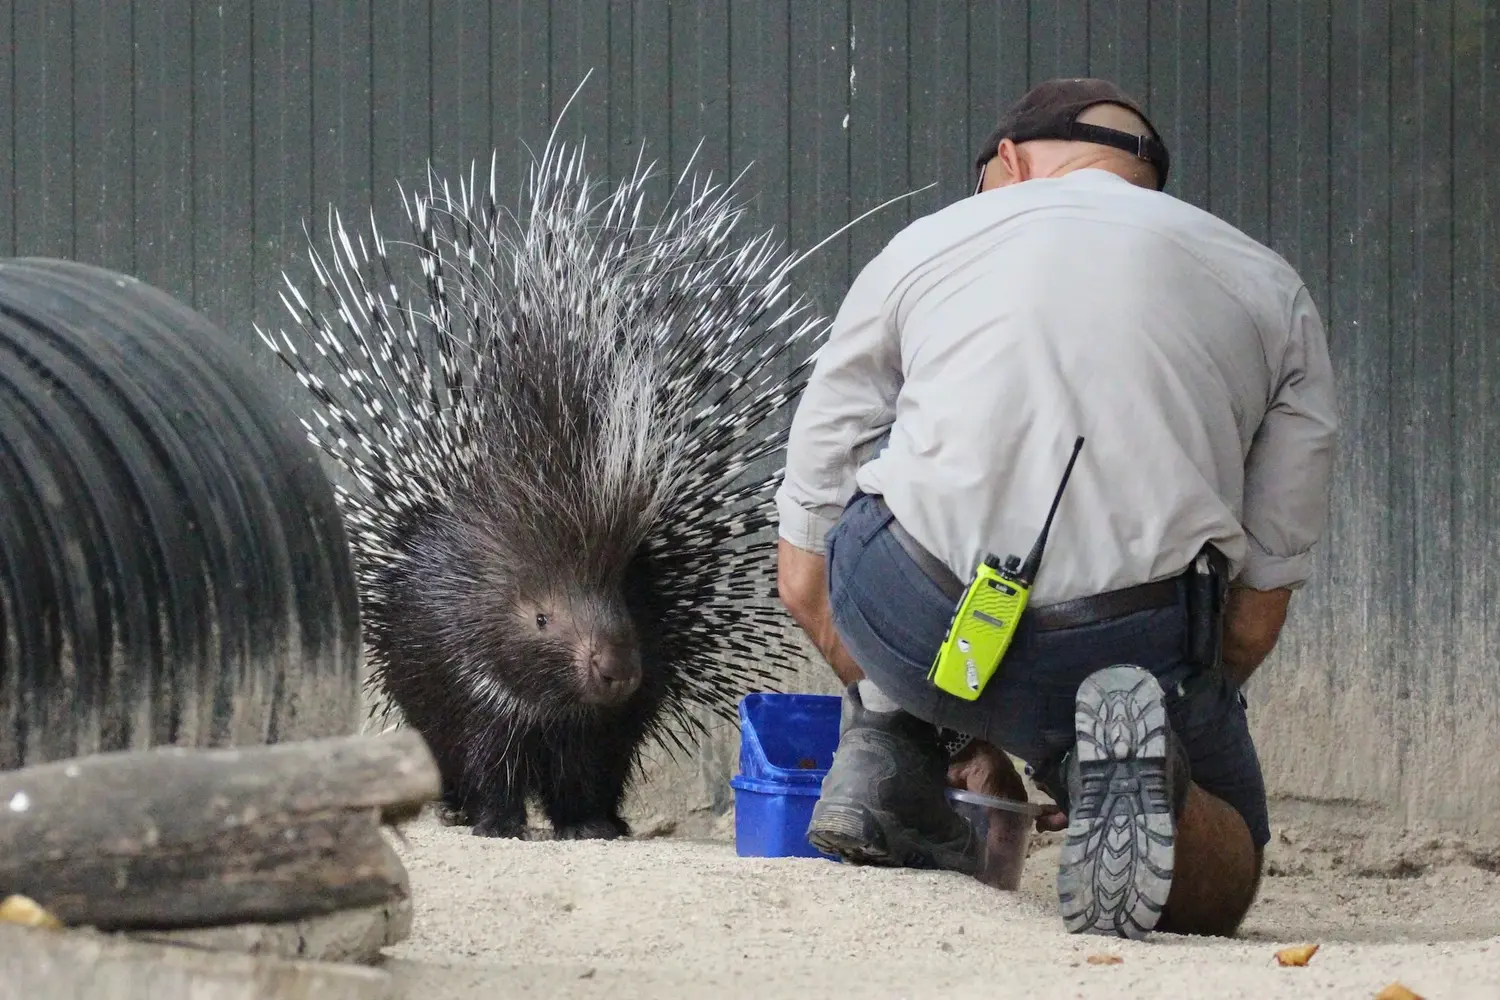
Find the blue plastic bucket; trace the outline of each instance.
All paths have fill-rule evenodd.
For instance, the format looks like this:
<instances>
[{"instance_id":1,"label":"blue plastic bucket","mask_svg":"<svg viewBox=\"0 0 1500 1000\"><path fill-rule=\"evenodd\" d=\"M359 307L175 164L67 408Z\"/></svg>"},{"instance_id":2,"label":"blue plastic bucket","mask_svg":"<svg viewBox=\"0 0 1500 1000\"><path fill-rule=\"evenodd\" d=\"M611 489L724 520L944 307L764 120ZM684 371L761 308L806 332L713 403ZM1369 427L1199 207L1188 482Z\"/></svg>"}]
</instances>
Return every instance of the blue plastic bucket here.
<instances>
[{"instance_id":1,"label":"blue plastic bucket","mask_svg":"<svg viewBox=\"0 0 1500 1000\"><path fill-rule=\"evenodd\" d=\"M754 693L741 700L739 711L741 736L740 773L729 780L735 795L736 851L740 857L824 857L807 841L806 830L837 745L841 698L827 695Z\"/></svg>"}]
</instances>

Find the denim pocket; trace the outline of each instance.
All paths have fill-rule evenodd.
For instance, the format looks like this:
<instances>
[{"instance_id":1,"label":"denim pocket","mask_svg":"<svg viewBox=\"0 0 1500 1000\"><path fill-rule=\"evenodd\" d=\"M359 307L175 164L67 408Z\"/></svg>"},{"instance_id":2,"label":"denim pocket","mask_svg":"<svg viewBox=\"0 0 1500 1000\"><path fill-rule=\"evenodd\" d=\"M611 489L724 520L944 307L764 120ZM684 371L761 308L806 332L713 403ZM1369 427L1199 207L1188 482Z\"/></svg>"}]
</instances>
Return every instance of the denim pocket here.
<instances>
[{"instance_id":1,"label":"denim pocket","mask_svg":"<svg viewBox=\"0 0 1500 1000\"><path fill-rule=\"evenodd\" d=\"M867 596L857 589L851 594L846 590L832 610L834 619L846 648L867 673L883 676L900 675L909 685L925 676L930 658L914 655L925 645L903 630L892 631L888 608L871 605Z\"/></svg>"}]
</instances>

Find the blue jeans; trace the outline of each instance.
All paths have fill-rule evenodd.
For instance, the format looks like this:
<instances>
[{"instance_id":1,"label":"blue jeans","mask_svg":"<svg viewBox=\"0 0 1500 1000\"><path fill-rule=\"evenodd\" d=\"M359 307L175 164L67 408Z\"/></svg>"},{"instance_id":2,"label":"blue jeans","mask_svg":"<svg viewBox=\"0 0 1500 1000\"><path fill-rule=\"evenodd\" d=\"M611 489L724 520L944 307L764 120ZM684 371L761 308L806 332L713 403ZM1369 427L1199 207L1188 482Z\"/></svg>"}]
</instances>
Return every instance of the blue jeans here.
<instances>
[{"instance_id":1,"label":"blue jeans","mask_svg":"<svg viewBox=\"0 0 1500 1000\"><path fill-rule=\"evenodd\" d=\"M1078 686L1092 671L1125 662L1149 670L1163 686L1169 720L1190 757L1193 782L1241 813L1258 848L1271 839L1262 771L1249 731L1243 695L1218 671L1199 669L1188 657L1188 622L1185 599L1176 606L1146 610L1087 625L1039 631L1025 614L1001 668L975 702L948 695L927 681L926 674L947 630L954 604L886 530L891 518L871 497L856 495L826 540L831 613L842 643L870 680L906 711L935 725L956 730L994 744L1042 772L1074 742L1074 700Z\"/></svg>"}]
</instances>

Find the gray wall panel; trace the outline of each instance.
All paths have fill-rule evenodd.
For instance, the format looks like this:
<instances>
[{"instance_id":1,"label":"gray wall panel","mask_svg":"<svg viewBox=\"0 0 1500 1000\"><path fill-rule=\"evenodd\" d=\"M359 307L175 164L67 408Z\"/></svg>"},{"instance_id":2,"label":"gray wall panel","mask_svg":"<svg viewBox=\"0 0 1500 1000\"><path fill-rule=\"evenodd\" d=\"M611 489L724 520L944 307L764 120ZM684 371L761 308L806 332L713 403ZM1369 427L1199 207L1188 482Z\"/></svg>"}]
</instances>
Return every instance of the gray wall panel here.
<instances>
[{"instance_id":1,"label":"gray wall panel","mask_svg":"<svg viewBox=\"0 0 1500 1000\"><path fill-rule=\"evenodd\" d=\"M74 83L72 11L68 3L19 3L13 8L12 73L13 168L15 235L19 252L71 258L76 252L74 205L74 127L72 109ZM129 79L119 82L128 88Z\"/></svg>"},{"instance_id":2,"label":"gray wall panel","mask_svg":"<svg viewBox=\"0 0 1500 1000\"><path fill-rule=\"evenodd\" d=\"M256 258L254 205L256 131L254 125L252 38L252 18L249 4L196 4L193 8L193 37L192 64L194 73L192 135L194 224L193 297L196 306L220 323L245 325L253 318L263 323L275 318L275 312L255 312L252 277ZM326 214L310 205L305 208L309 228L319 232ZM349 129L367 134L367 123L355 121ZM359 175L361 184L368 184L368 167ZM177 295L182 289L169 286Z\"/></svg>"},{"instance_id":3,"label":"gray wall panel","mask_svg":"<svg viewBox=\"0 0 1500 1000\"><path fill-rule=\"evenodd\" d=\"M191 301L194 297L194 184L196 167L193 147L194 55L193 6L190 0L135 0L132 17L134 77L134 274L150 284L169 288ZM305 126L275 145L258 149L255 183L263 185L288 162L306 161L308 136ZM297 45L291 24L268 27L257 21L257 28L289 51ZM286 190L287 212L300 211L311 195L304 186ZM79 47L75 52L75 65L94 61L95 53ZM274 262L288 241L279 240L267 257ZM305 67L307 40L302 30L300 56ZM294 121L305 122L305 117L288 112ZM205 167L216 170L219 162L211 160ZM125 87L133 81L118 81Z\"/></svg>"},{"instance_id":4,"label":"gray wall panel","mask_svg":"<svg viewBox=\"0 0 1500 1000\"><path fill-rule=\"evenodd\" d=\"M74 51L72 145L74 152L75 258L128 273L135 272L134 222L135 214L130 192L134 182L133 153L134 100L131 86L134 53L131 4L96 0L78 0L73 9ZM0 167L0 182L4 181L4 167Z\"/></svg>"},{"instance_id":5,"label":"gray wall panel","mask_svg":"<svg viewBox=\"0 0 1500 1000\"><path fill-rule=\"evenodd\" d=\"M1496 218L1500 187L1488 168L1500 147L1500 14L1493 4L1471 0L1455 4L1453 87L1453 244L1452 248L1455 487L1456 617L1459 635L1450 669L1449 686L1457 706L1447 739L1471 743L1445 758L1456 763L1442 776L1451 787L1464 790L1498 784L1493 761L1481 748L1494 745L1494 727L1482 728L1500 716L1500 686L1496 682L1496 651L1500 649L1500 514L1500 342L1496 312L1500 305L1500 228ZM1461 795L1447 794L1442 784L1424 796L1411 796L1414 806L1443 814L1466 813L1473 808ZM1500 808L1492 799L1477 805L1493 812Z\"/></svg>"}]
</instances>

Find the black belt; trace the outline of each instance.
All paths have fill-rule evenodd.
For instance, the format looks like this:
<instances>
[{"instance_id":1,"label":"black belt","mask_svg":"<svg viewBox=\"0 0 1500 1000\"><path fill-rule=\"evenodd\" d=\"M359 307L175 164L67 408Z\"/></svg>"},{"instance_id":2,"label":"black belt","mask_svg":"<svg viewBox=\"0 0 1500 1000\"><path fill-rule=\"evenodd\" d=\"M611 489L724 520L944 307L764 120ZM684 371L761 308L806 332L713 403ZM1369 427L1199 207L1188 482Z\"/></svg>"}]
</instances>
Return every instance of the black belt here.
<instances>
[{"instance_id":1,"label":"black belt","mask_svg":"<svg viewBox=\"0 0 1500 1000\"><path fill-rule=\"evenodd\" d=\"M1101 594L1028 609L1025 614L1034 629L1044 631L1084 625L1140 611L1173 606L1181 600L1177 578L1170 578ZM947 566L927 551L892 516L888 525L891 534L924 573L956 604L965 590L964 582L958 579ZM881 497L871 496L883 515L890 511Z\"/></svg>"}]
</instances>

